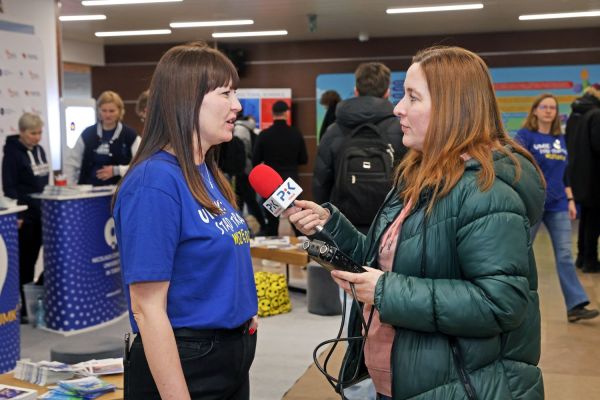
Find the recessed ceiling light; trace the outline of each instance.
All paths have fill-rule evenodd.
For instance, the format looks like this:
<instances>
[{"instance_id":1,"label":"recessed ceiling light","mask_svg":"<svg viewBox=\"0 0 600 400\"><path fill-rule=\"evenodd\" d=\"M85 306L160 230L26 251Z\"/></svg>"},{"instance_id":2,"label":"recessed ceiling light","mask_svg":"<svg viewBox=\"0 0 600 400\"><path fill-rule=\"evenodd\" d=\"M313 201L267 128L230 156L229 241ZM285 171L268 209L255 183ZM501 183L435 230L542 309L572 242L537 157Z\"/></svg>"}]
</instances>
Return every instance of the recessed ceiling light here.
<instances>
[{"instance_id":1,"label":"recessed ceiling light","mask_svg":"<svg viewBox=\"0 0 600 400\"><path fill-rule=\"evenodd\" d=\"M63 16L59 16L59 20L64 22L69 21L80 21L99 20L106 20L106 15L73 15L65 16L67 15Z\"/></svg>"},{"instance_id":2,"label":"recessed ceiling light","mask_svg":"<svg viewBox=\"0 0 600 400\"><path fill-rule=\"evenodd\" d=\"M387 15L388 14L419 13L426 12L453 11L466 10L481 9L485 6L481 3L471 3L469 4L462 4L446 5L432 6L412 7L390 8L386 10Z\"/></svg>"},{"instance_id":3,"label":"recessed ceiling light","mask_svg":"<svg viewBox=\"0 0 600 400\"><path fill-rule=\"evenodd\" d=\"M95 36L100 37L130 36L154 35L172 34L170 29L157 29L155 30L142 30L120 31L113 31L99 32L95 32Z\"/></svg>"},{"instance_id":4,"label":"recessed ceiling light","mask_svg":"<svg viewBox=\"0 0 600 400\"><path fill-rule=\"evenodd\" d=\"M185 22L174 22L170 23L170 28L183 28L206 27L224 26L245 25L249 25L254 24L254 20L222 20L220 21L207 21Z\"/></svg>"},{"instance_id":5,"label":"recessed ceiling light","mask_svg":"<svg viewBox=\"0 0 600 400\"><path fill-rule=\"evenodd\" d=\"M519 20L531 20L554 19L567 18L590 17L596 17L600 16L600 10L592 10L594 11L576 12L555 13L543 14L535 14L523 15L519 16Z\"/></svg>"},{"instance_id":6,"label":"recessed ceiling light","mask_svg":"<svg viewBox=\"0 0 600 400\"><path fill-rule=\"evenodd\" d=\"M212 34L212 38L222 38L243 37L266 36L270 36L287 35L289 31L285 30L274 30L272 31L265 31L243 32L223 32L219 33L217 32Z\"/></svg>"},{"instance_id":7,"label":"recessed ceiling light","mask_svg":"<svg viewBox=\"0 0 600 400\"><path fill-rule=\"evenodd\" d=\"M154 3L175 2L181 2L184 0L85 0L80 3L84 6L98 6L113 5L136 4Z\"/></svg>"}]
</instances>

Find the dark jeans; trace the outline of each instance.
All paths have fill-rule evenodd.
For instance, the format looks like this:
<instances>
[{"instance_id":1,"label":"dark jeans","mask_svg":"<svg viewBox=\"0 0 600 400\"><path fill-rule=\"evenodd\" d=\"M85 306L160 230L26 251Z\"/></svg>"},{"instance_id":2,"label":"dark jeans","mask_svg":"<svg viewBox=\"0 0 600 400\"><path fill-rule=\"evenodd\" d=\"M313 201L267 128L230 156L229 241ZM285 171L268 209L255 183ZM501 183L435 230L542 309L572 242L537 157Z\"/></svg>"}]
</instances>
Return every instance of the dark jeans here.
<instances>
[{"instance_id":1,"label":"dark jeans","mask_svg":"<svg viewBox=\"0 0 600 400\"><path fill-rule=\"evenodd\" d=\"M246 328L233 330L175 330L175 336L184 375L192 399L213 400L248 400L250 396L249 375L249 370L254 358L257 334L249 335ZM150 371L144 352L141 336L137 335L132 344L129 356L125 362L125 399L132 400L160 400L160 396Z\"/></svg>"},{"instance_id":2,"label":"dark jeans","mask_svg":"<svg viewBox=\"0 0 600 400\"><path fill-rule=\"evenodd\" d=\"M23 302L23 305L25 300L23 288L24 284L32 282L34 278L34 271L36 263L42 243L42 234L41 221L37 221L24 223L19 230L18 234L19 238L19 285ZM21 310L21 315L27 315L26 307L24 306Z\"/></svg>"},{"instance_id":3,"label":"dark jeans","mask_svg":"<svg viewBox=\"0 0 600 400\"><path fill-rule=\"evenodd\" d=\"M600 234L600 208L594 208L582 206L578 241L578 255L582 260L584 264L589 264L590 266L597 262L598 258L598 238Z\"/></svg>"}]
</instances>

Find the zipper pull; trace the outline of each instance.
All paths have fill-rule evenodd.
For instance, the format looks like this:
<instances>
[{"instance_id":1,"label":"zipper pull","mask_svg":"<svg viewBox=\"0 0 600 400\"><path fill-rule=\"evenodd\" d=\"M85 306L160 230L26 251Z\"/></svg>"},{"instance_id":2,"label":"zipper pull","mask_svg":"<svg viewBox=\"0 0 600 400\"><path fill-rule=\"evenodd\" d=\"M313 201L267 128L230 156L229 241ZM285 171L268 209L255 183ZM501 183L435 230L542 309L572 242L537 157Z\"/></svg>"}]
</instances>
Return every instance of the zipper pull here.
<instances>
[{"instance_id":1,"label":"zipper pull","mask_svg":"<svg viewBox=\"0 0 600 400\"><path fill-rule=\"evenodd\" d=\"M387 151L389 154L393 163L394 160L394 154L395 152L392 145L389 143L388 142L388 147Z\"/></svg>"}]
</instances>

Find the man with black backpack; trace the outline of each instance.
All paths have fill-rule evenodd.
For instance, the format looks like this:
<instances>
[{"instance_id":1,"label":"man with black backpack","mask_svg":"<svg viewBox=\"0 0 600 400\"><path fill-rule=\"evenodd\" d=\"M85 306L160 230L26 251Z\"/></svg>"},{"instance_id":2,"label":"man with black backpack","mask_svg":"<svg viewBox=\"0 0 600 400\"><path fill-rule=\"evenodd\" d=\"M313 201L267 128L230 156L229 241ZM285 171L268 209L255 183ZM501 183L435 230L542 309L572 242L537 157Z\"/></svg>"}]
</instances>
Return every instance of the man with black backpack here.
<instances>
[{"instance_id":1,"label":"man with black backpack","mask_svg":"<svg viewBox=\"0 0 600 400\"><path fill-rule=\"evenodd\" d=\"M598 238L600 234L600 186L597 181L600 174L600 84L595 84L587 88L583 96L575 100L572 104L572 112L568 120L566 129L567 137L566 137L569 162L567 173L576 203L580 204L581 210L578 238L578 254L576 264L582 271L595 273L600 272L600 264L598 260Z\"/></svg>"},{"instance_id":2,"label":"man with black backpack","mask_svg":"<svg viewBox=\"0 0 600 400\"><path fill-rule=\"evenodd\" d=\"M313 178L313 198L318 203L330 202L338 207L360 232L366 233L380 206L392 186L393 171L408 149L402 144L402 133L398 119L393 114L393 106L389 100L391 71L384 64L376 62L359 64L355 72L355 97L338 103L336 111L336 122L328 128L319 146Z\"/></svg>"}]
</instances>

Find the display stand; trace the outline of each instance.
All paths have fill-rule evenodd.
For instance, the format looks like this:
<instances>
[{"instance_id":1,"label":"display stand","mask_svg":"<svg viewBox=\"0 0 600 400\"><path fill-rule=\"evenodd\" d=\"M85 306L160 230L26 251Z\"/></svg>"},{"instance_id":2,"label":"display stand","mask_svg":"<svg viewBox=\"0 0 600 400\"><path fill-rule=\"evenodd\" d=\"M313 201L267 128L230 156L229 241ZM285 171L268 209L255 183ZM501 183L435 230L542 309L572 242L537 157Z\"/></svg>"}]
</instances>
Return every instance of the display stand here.
<instances>
[{"instance_id":1,"label":"display stand","mask_svg":"<svg viewBox=\"0 0 600 400\"><path fill-rule=\"evenodd\" d=\"M120 262L111 208L112 190L99 192L94 192L71 195L40 194L35 197L42 199L42 216L44 252L45 320L48 329L65 333L88 330L118 319L127 312L120 271Z\"/></svg>"},{"instance_id":2,"label":"display stand","mask_svg":"<svg viewBox=\"0 0 600 400\"><path fill-rule=\"evenodd\" d=\"M17 213L26 210L27 206L19 206L0 210L0 344L0 374L12 370L20 356L20 338L19 334L20 314L18 305L20 296L19 285L19 261Z\"/></svg>"}]
</instances>

